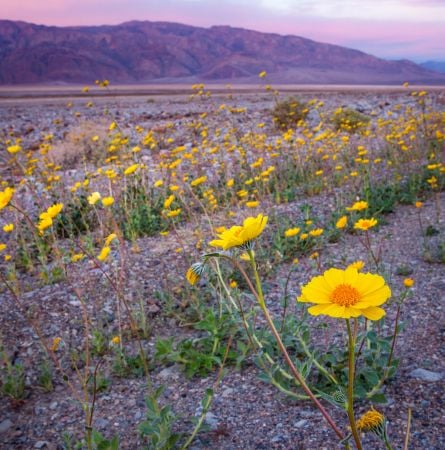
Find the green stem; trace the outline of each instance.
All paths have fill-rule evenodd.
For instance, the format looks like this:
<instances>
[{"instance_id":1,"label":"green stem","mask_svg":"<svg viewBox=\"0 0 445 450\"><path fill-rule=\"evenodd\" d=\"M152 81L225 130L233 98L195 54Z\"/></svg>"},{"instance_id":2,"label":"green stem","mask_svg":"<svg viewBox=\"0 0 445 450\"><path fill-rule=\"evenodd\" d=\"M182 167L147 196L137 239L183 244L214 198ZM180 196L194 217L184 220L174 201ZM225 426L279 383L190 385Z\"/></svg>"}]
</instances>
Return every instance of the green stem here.
<instances>
[{"instance_id":1,"label":"green stem","mask_svg":"<svg viewBox=\"0 0 445 450\"><path fill-rule=\"evenodd\" d=\"M343 434L334 422L332 418L320 402L313 393L298 370L293 363L286 349L276 328L265 304L261 283L256 266L254 255L251 249L246 253L248 253L253 271L256 285L256 291L250 283L249 287L254 294L260 306L268 324L273 334L281 352L292 374L306 393L315 404L331 427L340 439L343 440L344 438ZM362 450L360 446L359 450Z\"/></svg>"},{"instance_id":2,"label":"green stem","mask_svg":"<svg viewBox=\"0 0 445 450\"><path fill-rule=\"evenodd\" d=\"M362 450L361 441L357 429L354 414L354 407L353 403L354 393L355 361L355 337L352 333L350 324L349 319L346 319L347 330L348 334L349 371L348 388L348 400L347 405L349 410L347 411L351 429L352 434L358 450Z\"/></svg>"}]
</instances>

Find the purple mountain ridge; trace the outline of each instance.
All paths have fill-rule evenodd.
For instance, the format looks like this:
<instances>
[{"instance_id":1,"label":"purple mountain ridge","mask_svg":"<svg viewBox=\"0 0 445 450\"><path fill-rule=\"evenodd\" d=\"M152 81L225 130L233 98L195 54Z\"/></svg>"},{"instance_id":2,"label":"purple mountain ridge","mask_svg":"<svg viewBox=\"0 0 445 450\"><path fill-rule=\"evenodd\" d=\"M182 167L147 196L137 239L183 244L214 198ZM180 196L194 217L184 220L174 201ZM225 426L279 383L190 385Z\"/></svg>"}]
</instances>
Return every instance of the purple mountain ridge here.
<instances>
[{"instance_id":1,"label":"purple mountain ridge","mask_svg":"<svg viewBox=\"0 0 445 450\"><path fill-rule=\"evenodd\" d=\"M70 27L45 26L16 21L0 20L0 84L43 83L90 83L97 79L107 79L114 83L181 82L258 82L258 73L266 70L268 82L302 84L401 84L406 81L416 84L445 84L445 75L420 66L407 60L387 61L356 50L306 39L302 37L258 32L226 26L216 26L204 28L166 22L132 21L117 25Z\"/></svg>"}]
</instances>

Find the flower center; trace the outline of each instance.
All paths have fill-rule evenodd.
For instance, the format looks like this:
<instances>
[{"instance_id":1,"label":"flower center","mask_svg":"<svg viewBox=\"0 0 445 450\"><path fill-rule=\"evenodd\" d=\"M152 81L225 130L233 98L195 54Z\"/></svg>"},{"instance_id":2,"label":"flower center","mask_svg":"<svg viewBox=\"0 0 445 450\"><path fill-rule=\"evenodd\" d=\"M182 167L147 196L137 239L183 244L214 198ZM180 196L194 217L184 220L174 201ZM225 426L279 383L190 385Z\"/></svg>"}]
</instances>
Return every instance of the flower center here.
<instances>
[{"instance_id":1,"label":"flower center","mask_svg":"<svg viewBox=\"0 0 445 450\"><path fill-rule=\"evenodd\" d=\"M330 296L332 302L342 306L351 306L355 304L359 301L361 297L359 291L355 288L348 284L339 284L333 291Z\"/></svg>"}]
</instances>

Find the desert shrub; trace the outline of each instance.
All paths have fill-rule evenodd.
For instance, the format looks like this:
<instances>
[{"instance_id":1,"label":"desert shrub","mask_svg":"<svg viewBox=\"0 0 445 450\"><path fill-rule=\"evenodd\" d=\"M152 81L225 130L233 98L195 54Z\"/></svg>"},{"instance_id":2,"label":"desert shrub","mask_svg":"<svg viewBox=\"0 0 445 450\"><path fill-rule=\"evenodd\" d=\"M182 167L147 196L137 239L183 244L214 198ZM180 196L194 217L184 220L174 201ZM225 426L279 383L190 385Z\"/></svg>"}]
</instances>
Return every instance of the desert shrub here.
<instances>
[{"instance_id":1,"label":"desert shrub","mask_svg":"<svg viewBox=\"0 0 445 450\"><path fill-rule=\"evenodd\" d=\"M107 138L108 127L104 121L100 122L82 122L78 125L70 129L65 136L63 141L59 143L55 143L49 154L50 159L57 165L61 165L65 169L72 169L77 168L85 162L96 164L102 164L108 155L106 151L104 143L106 142ZM93 138L97 139L96 142Z\"/></svg>"},{"instance_id":2,"label":"desert shrub","mask_svg":"<svg viewBox=\"0 0 445 450\"><path fill-rule=\"evenodd\" d=\"M277 102L272 112L275 124L279 129L284 130L298 126L299 122L304 121L309 111L307 103L302 102L299 98L291 97L281 102Z\"/></svg>"},{"instance_id":3,"label":"desert shrub","mask_svg":"<svg viewBox=\"0 0 445 450\"><path fill-rule=\"evenodd\" d=\"M336 130L342 130L346 131L350 133L355 133L361 129L366 128L370 121L369 117L353 109L349 108L338 108L334 113L332 117L332 121L333 125Z\"/></svg>"}]
</instances>

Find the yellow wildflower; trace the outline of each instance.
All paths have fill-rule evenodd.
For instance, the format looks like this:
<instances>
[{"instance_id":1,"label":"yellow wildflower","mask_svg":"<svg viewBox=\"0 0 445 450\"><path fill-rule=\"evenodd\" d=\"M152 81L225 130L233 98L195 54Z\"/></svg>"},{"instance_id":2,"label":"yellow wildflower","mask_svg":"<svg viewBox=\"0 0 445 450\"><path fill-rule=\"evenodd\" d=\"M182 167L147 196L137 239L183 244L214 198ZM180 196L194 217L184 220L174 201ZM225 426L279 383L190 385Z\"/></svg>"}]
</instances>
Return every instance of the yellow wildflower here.
<instances>
[{"instance_id":1,"label":"yellow wildflower","mask_svg":"<svg viewBox=\"0 0 445 450\"><path fill-rule=\"evenodd\" d=\"M405 287L410 288L414 285L414 280L410 278L405 278L403 282Z\"/></svg>"},{"instance_id":2,"label":"yellow wildflower","mask_svg":"<svg viewBox=\"0 0 445 450\"><path fill-rule=\"evenodd\" d=\"M134 164L125 169L124 174L126 176L133 174L139 167L139 164Z\"/></svg>"},{"instance_id":3,"label":"yellow wildflower","mask_svg":"<svg viewBox=\"0 0 445 450\"><path fill-rule=\"evenodd\" d=\"M246 201L246 206L249 208L255 208L259 206L259 201L248 201L247 203Z\"/></svg>"},{"instance_id":4,"label":"yellow wildflower","mask_svg":"<svg viewBox=\"0 0 445 450\"><path fill-rule=\"evenodd\" d=\"M368 203L365 201L357 201L359 202L355 202L351 207L347 207L346 210L349 211L360 211L368 208Z\"/></svg>"},{"instance_id":5,"label":"yellow wildflower","mask_svg":"<svg viewBox=\"0 0 445 450\"><path fill-rule=\"evenodd\" d=\"M164 202L164 209L169 209L171 205L175 199L175 197L172 193Z\"/></svg>"},{"instance_id":6,"label":"yellow wildflower","mask_svg":"<svg viewBox=\"0 0 445 450\"><path fill-rule=\"evenodd\" d=\"M53 352L57 351L58 348L60 344L60 342L63 340L59 337L55 337L53 340L52 344L50 348L51 351Z\"/></svg>"},{"instance_id":7,"label":"yellow wildflower","mask_svg":"<svg viewBox=\"0 0 445 450\"><path fill-rule=\"evenodd\" d=\"M62 203L58 203L49 207L46 212L48 216L52 219L54 219L62 210L64 205Z\"/></svg>"},{"instance_id":8,"label":"yellow wildflower","mask_svg":"<svg viewBox=\"0 0 445 450\"><path fill-rule=\"evenodd\" d=\"M190 182L192 183L190 183L192 187L195 187L203 183L207 180L207 176L202 176L200 177L195 179Z\"/></svg>"},{"instance_id":9,"label":"yellow wildflower","mask_svg":"<svg viewBox=\"0 0 445 450\"><path fill-rule=\"evenodd\" d=\"M347 216L343 216L339 218L336 223L336 228L338 229L342 229L346 227L348 219L347 220Z\"/></svg>"},{"instance_id":10,"label":"yellow wildflower","mask_svg":"<svg viewBox=\"0 0 445 450\"><path fill-rule=\"evenodd\" d=\"M106 237L105 242L105 247L108 247L113 240L117 239L117 235L114 233L112 233Z\"/></svg>"},{"instance_id":11,"label":"yellow wildflower","mask_svg":"<svg viewBox=\"0 0 445 450\"><path fill-rule=\"evenodd\" d=\"M44 230L52 226L53 222L52 218L46 213L42 213L39 217L39 223L37 226L38 229L41 234L42 234Z\"/></svg>"},{"instance_id":12,"label":"yellow wildflower","mask_svg":"<svg viewBox=\"0 0 445 450\"><path fill-rule=\"evenodd\" d=\"M355 261L349 265L348 265L347 269L351 268L355 268L358 271L362 270L364 267L365 266L365 262L361 260L356 260L358 261Z\"/></svg>"},{"instance_id":13,"label":"yellow wildflower","mask_svg":"<svg viewBox=\"0 0 445 450\"><path fill-rule=\"evenodd\" d=\"M172 218L178 216L181 212L181 208L176 208L178 209L172 210L167 212L167 217Z\"/></svg>"},{"instance_id":14,"label":"yellow wildflower","mask_svg":"<svg viewBox=\"0 0 445 450\"><path fill-rule=\"evenodd\" d=\"M12 223L10 223L3 226L3 231L9 233L7 232L12 232L14 229L14 224Z\"/></svg>"},{"instance_id":15,"label":"yellow wildflower","mask_svg":"<svg viewBox=\"0 0 445 450\"><path fill-rule=\"evenodd\" d=\"M104 262L108 257L111 250L109 246L104 246L101 251L97 258L99 261Z\"/></svg>"},{"instance_id":16,"label":"yellow wildflower","mask_svg":"<svg viewBox=\"0 0 445 450\"><path fill-rule=\"evenodd\" d=\"M370 228L374 227L378 222L375 218L371 218L369 219L359 219L354 225L354 229L358 229L361 230L366 231Z\"/></svg>"},{"instance_id":17,"label":"yellow wildflower","mask_svg":"<svg viewBox=\"0 0 445 450\"><path fill-rule=\"evenodd\" d=\"M256 218L252 217L249 217L245 219L242 226L234 226L218 235L219 239L214 240L210 242L210 246L220 247L224 250L234 247L239 247L250 242L259 236L263 231L267 223L268 217L260 214Z\"/></svg>"},{"instance_id":18,"label":"yellow wildflower","mask_svg":"<svg viewBox=\"0 0 445 450\"><path fill-rule=\"evenodd\" d=\"M14 154L19 152L22 148L20 145L14 145L7 147L7 151L11 154Z\"/></svg>"},{"instance_id":19,"label":"yellow wildflower","mask_svg":"<svg viewBox=\"0 0 445 450\"><path fill-rule=\"evenodd\" d=\"M201 277L204 270L204 266L203 264L198 262L198 263L191 264L193 265L187 270L186 274L186 278L188 282L192 285L194 285L198 282Z\"/></svg>"},{"instance_id":20,"label":"yellow wildflower","mask_svg":"<svg viewBox=\"0 0 445 450\"><path fill-rule=\"evenodd\" d=\"M357 429L362 432L376 431L380 426L384 425L385 419L384 415L379 412L372 407L372 408L363 414L356 422Z\"/></svg>"},{"instance_id":21,"label":"yellow wildflower","mask_svg":"<svg viewBox=\"0 0 445 450\"><path fill-rule=\"evenodd\" d=\"M324 231L322 228L319 228L309 231L309 235L313 237L317 237L321 235Z\"/></svg>"},{"instance_id":22,"label":"yellow wildflower","mask_svg":"<svg viewBox=\"0 0 445 450\"><path fill-rule=\"evenodd\" d=\"M4 191L0 191L0 210L7 206L9 203L11 199L14 192L13 188L7 187Z\"/></svg>"},{"instance_id":23,"label":"yellow wildflower","mask_svg":"<svg viewBox=\"0 0 445 450\"><path fill-rule=\"evenodd\" d=\"M75 263L79 261L85 257L86 256L82 253L76 253L78 254L74 254L71 258L71 262Z\"/></svg>"},{"instance_id":24,"label":"yellow wildflower","mask_svg":"<svg viewBox=\"0 0 445 450\"><path fill-rule=\"evenodd\" d=\"M94 192L89 196L87 197L88 203L91 205L93 205L97 203L101 198L101 194L98 192Z\"/></svg>"},{"instance_id":25,"label":"yellow wildflower","mask_svg":"<svg viewBox=\"0 0 445 450\"><path fill-rule=\"evenodd\" d=\"M286 230L284 234L286 238L287 237L292 237L296 235L300 232L300 228L296 227L292 228L290 228Z\"/></svg>"},{"instance_id":26,"label":"yellow wildflower","mask_svg":"<svg viewBox=\"0 0 445 450\"><path fill-rule=\"evenodd\" d=\"M114 202L114 198L111 196L106 197L102 198L102 202L103 206L107 207L112 205Z\"/></svg>"},{"instance_id":27,"label":"yellow wildflower","mask_svg":"<svg viewBox=\"0 0 445 450\"><path fill-rule=\"evenodd\" d=\"M308 312L313 315L318 315L322 314L337 318L343 318L347 319L353 317L365 316L368 320L379 320L385 315L385 311L380 307L391 295L391 290L386 284L384 278L379 275L368 273L364 274L359 272L354 268L348 268L345 270L331 268L322 275L314 277L309 283L302 288L302 295L296 299L300 302L306 302L315 303L316 305L309 308Z\"/></svg>"}]
</instances>

